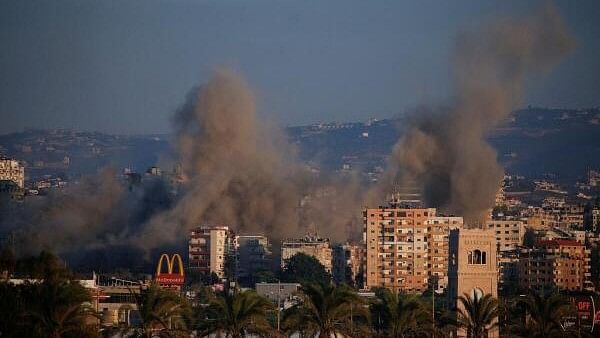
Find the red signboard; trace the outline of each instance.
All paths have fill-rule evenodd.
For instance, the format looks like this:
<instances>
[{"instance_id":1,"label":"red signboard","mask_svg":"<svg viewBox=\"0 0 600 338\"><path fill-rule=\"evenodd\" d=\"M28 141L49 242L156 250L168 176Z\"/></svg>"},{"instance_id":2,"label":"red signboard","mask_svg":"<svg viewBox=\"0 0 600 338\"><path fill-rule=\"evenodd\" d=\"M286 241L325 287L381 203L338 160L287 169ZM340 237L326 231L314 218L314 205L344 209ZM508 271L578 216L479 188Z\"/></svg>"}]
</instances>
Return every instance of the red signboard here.
<instances>
[{"instance_id":1,"label":"red signboard","mask_svg":"<svg viewBox=\"0 0 600 338\"><path fill-rule=\"evenodd\" d=\"M162 287L173 288L180 289L183 284L185 280L184 275L183 263L180 255L176 254L170 257L166 254L162 254L159 260L157 267L155 278L156 283ZM165 259L167 264L167 272L162 272L162 267ZM176 274L174 271L175 263L177 263L178 271Z\"/></svg>"},{"instance_id":2,"label":"red signboard","mask_svg":"<svg viewBox=\"0 0 600 338\"><path fill-rule=\"evenodd\" d=\"M179 274L169 273L163 273L161 274L156 276L155 281L159 284L179 285L183 285L184 283L184 277Z\"/></svg>"}]
</instances>

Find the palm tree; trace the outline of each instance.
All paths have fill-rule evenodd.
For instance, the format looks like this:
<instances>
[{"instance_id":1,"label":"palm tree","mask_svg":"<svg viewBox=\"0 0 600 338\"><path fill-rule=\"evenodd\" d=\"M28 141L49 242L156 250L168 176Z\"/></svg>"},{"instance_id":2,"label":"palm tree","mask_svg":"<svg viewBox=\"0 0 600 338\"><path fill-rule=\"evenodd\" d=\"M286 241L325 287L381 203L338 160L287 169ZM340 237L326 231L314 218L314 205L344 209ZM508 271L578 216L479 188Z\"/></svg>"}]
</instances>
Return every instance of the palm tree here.
<instances>
[{"instance_id":1,"label":"palm tree","mask_svg":"<svg viewBox=\"0 0 600 338\"><path fill-rule=\"evenodd\" d=\"M253 290L240 291L235 289L230 292L226 291L210 298L207 305L199 310L196 328L200 336L206 336L212 334L220 335L223 334L227 337L237 338L241 338L248 334L257 334L263 336L272 333L273 329L269 323L266 316L268 310L272 309L272 304L265 298L259 295Z\"/></svg>"},{"instance_id":2,"label":"palm tree","mask_svg":"<svg viewBox=\"0 0 600 338\"><path fill-rule=\"evenodd\" d=\"M186 332L187 303L176 293L170 290L163 289L153 283L149 288L140 294L133 293L136 299L136 304L140 315L141 327L132 330L126 329L128 337L145 337L165 336L169 337Z\"/></svg>"},{"instance_id":3,"label":"palm tree","mask_svg":"<svg viewBox=\"0 0 600 338\"><path fill-rule=\"evenodd\" d=\"M309 284L301 287L300 302L285 312L283 321L284 327L289 333L298 332L308 337L313 337L317 335L324 338L335 337L339 334L346 336L363 336L366 329L365 323L368 318L368 312L359 296L347 286L340 286L317 284Z\"/></svg>"},{"instance_id":4,"label":"palm tree","mask_svg":"<svg viewBox=\"0 0 600 338\"><path fill-rule=\"evenodd\" d=\"M491 294L482 295L475 291L472 297L465 293L464 295L459 297L462 307L458 309L457 327L466 329L467 337L474 338L486 338L489 330L498 326L498 302Z\"/></svg>"},{"instance_id":5,"label":"palm tree","mask_svg":"<svg viewBox=\"0 0 600 338\"><path fill-rule=\"evenodd\" d=\"M3 281L0 281L0 337L16 337L21 336L20 329L22 329L24 321L23 319L25 311L22 296L21 288Z\"/></svg>"},{"instance_id":6,"label":"palm tree","mask_svg":"<svg viewBox=\"0 0 600 338\"><path fill-rule=\"evenodd\" d=\"M565 316L574 311L571 303L565 298L558 294L553 294L547 297L531 292L529 295L517 301L517 310L525 310L525 323L519 323L513 326L513 331L517 334L521 336L534 338L539 337L547 337L562 336L565 332L561 322Z\"/></svg>"},{"instance_id":7,"label":"palm tree","mask_svg":"<svg viewBox=\"0 0 600 338\"><path fill-rule=\"evenodd\" d=\"M373 303L371 307L373 319L377 316L378 329L384 332L384 336L392 338L422 336L431 331L431 313L420 299L416 296L391 291L387 289L376 289L377 302Z\"/></svg>"},{"instance_id":8,"label":"palm tree","mask_svg":"<svg viewBox=\"0 0 600 338\"><path fill-rule=\"evenodd\" d=\"M57 338L66 335L78 335L85 331L87 326L87 320L91 318L95 318L96 314L91 307L90 303L91 297L87 290L77 282L67 281L47 281L40 284L28 284L23 286L22 292L26 308L26 312L25 317L27 325L32 330L28 333L42 337L50 337Z\"/></svg>"}]
</instances>

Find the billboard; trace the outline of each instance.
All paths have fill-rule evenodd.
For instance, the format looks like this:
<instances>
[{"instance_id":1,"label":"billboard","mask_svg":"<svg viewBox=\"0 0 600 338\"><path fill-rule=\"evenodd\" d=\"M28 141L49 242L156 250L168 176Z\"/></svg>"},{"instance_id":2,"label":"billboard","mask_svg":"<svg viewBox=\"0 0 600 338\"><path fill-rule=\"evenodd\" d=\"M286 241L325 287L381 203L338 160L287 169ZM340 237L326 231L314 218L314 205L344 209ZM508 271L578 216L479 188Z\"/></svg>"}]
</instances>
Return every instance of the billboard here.
<instances>
[{"instance_id":1,"label":"billboard","mask_svg":"<svg viewBox=\"0 0 600 338\"><path fill-rule=\"evenodd\" d=\"M170 258L168 254L163 253L160 257L156 270L155 281L159 286L163 287L180 289L184 283L185 279L182 257L178 254L173 254ZM162 271L165 260L166 262L167 272ZM174 271L175 263L177 263L177 272Z\"/></svg>"}]
</instances>

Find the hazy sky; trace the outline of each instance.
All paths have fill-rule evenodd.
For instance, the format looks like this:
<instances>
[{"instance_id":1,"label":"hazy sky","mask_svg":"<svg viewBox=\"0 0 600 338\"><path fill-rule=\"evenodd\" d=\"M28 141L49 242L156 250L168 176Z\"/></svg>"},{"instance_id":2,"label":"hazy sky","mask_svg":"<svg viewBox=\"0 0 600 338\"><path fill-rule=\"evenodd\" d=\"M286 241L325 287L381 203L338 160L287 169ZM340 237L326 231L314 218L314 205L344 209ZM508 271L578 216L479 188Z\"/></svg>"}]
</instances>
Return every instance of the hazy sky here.
<instances>
[{"instance_id":1,"label":"hazy sky","mask_svg":"<svg viewBox=\"0 0 600 338\"><path fill-rule=\"evenodd\" d=\"M371 117L385 118L403 112L419 103L439 101L450 93L448 56L456 33L496 15L527 12L539 5L538 1L280 1L82 1L46 1L2 0L0 7L0 133L18 131L25 127L73 128L121 133L169 132L171 114L182 102L190 87L205 81L214 67L224 65L238 69L257 91L261 115L284 126L317 122L364 120ZM561 1L556 2L578 44L577 51L550 76L533 82L526 103L537 105L580 107L600 105L600 1Z\"/></svg>"}]
</instances>

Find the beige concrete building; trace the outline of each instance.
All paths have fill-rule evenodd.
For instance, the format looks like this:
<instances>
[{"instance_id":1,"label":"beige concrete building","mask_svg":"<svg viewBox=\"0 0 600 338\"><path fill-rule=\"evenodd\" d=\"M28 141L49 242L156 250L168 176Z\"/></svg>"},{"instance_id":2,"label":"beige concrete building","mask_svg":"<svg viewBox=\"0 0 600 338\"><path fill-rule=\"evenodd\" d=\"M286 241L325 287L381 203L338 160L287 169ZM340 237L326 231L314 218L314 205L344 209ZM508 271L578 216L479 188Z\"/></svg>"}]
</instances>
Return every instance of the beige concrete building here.
<instances>
[{"instance_id":1,"label":"beige concrete building","mask_svg":"<svg viewBox=\"0 0 600 338\"><path fill-rule=\"evenodd\" d=\"M590 264L590 250L586 248L583 244L575 240L569 239L556 239L540 241L532 249L522 249L519 261L519 267L520 283L521 287L540 291L545 289L548 290L555 289L572 291L593 289L593 285L591 281Z\"/></svg>"},{"instance_id":2,"label":"beige concrete building","mask_svg":"<svg viewBox=\"0 0 600 338\"><path fill-rule=\"evenodd\" d=\"M298 253L303 253L315 257L325 268L328 272L332 273L332 250L330 240L325 238L321 238L316 236L305 236L304 238L296 239L288 239L283 241L281 251L281 267L284 268L287 260Z\"/></svg>"},{"instance_id":3,"label":"beige concrete building","mask_svg":"<svg viewBox=\"0 0 600 338\"><path fill-rule=\"evenodd\" d=\"M497 299L498 293L498 279L497 248L495 232L488 229L455 229L450 231L449 238L449 258L450 260L448 270L448 305L450 309L461 309L462 305L457 298L466 294L470 297L479 296L490 294ZM488 337L498 337L499 333L497 328L490 331ZM464 330L458 330L457 337L466 337Z\"/></svg>"},{"instance_id":4,"label":"beige concrete building","mask_svg":"<svg viewBox=\"0 0 600 338\"><path fill-rule=\"evenodd\" d=\"M584 223L584 205L572 205L566 204L560 207L553 207L549 206L543 207L531 207L523 213L527 220L527 226L537 230L542 230L550 228L557 228L565 230L574 229L583 229Z\"/></svg>"},{"instance_id":5,"label":"beige concrete building","mask_svg":"<svg viewBox=\"0 0 600 338\"><path fill-rule=\"evenodd\" d=\"M5 180L15 182L19 188L23 189L24 187L25 174L24 167L18 160L11 159L4 157L0 157L0 181Z\"/></svg>"},{"instance_id":6,"label":"beige concrete building","mask_svg":"<svg viewBox=\"0 0 600 338\"><path fill-rule=\"evenodd\" d=\"M517 247L522 245L525 229L523 221L513 220L489 220L485 222L487 228L495 232L499 251L506 251L515 250Z\"/></svg>"},{"instance_id":7,"label":"beige concrete building","mask_svg":"<svg viewBox=\"0 0 600 338\"><path fill-rule=\"evenodd\" d=\"M366 245L365 266L365 288L382 287L416 293L427 290L431 281L435 279L438 289L444 288L447 284L448 238L448 229L461 227L463 223L462 217L446 217L436 216L436 208L402 208L391 207L387 208L364 209L363 214L364 230L363 239Z\"/></svg>"},{"instance_id":8,"label":"beige concrete building","mask_svg":"<svg viewBox=\"0 0 600 338\"><path fill-rule=\"evenodd\" d=\"M189 267L191 271L206 273L215 272L220 278L224 277L225 267L225 263L228 256L233 254L235 249L235 238L232 231L226 226L204 226L190 230L190 236L188 245L189 255Z\"/></svg>"}]
</instances>

